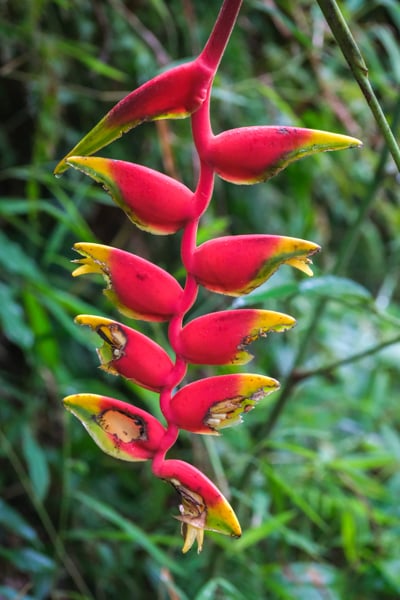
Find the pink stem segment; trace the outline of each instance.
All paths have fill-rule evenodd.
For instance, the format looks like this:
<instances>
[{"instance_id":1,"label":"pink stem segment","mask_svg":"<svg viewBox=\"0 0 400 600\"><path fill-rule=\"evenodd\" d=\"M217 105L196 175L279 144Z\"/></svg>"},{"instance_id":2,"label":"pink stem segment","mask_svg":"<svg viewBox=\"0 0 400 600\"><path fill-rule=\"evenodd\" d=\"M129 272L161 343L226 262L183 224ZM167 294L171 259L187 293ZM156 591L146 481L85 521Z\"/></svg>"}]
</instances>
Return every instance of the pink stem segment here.
<instances>
[{"instance_id":1,"label":"pink stem segment","mask_svg":"<svg viewBox=\"0 0 400 600\"><path fill-rule=\"evenodd\" d=\"M216 22L205 46L199 57L215 73L218 67L235 23L242 4L242 0L225 0L218 15Z\"/></svg>"}]
</instances>

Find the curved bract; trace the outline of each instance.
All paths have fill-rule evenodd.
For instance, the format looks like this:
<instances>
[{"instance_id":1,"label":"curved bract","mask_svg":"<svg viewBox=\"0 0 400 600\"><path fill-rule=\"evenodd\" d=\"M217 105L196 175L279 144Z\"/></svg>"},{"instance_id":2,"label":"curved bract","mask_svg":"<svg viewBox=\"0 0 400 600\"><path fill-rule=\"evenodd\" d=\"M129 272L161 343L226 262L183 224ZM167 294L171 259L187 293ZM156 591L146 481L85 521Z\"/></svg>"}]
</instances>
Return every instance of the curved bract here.
<instances>
[{"instance_id":1,"label":"curved bract","mask_svg":"<svg viewBox=\"0 0 400 600\"><path fill-rule=\"evenodd\" d=\"M72 273L74 277L84 274L97 273L103 275L107 283L105 294L116 305L120 312L129 317L151 321L165 321L174 316L179 306L183 291L180 285L169 273L150 262L134 254L115 248L98 244L86 243L75 243L74 249L85 257L74 261L81 265Z\"/></svg>"},{"instance_id":2,"label":"curved bract","mask_svg":"<svg viewBox=\"0 0 400 600\"><path fill-rule=\"evenodd\" d=\"M128 131L146 121L168 118L183 118L188 116L198 108L206 98L208 88L211 82L213 73L202 59L198 59L189 63L180 65L155 77L130 93L114 106L68 154L59 162L55 169L54 173L59 175L68 169L68 159L72 156L87 156L95 153L115 140Z\"/></svg>"},{"instance_id":3,"label":"curved bract","mask_svg":"<svg viewBox=\"0 0 400 600\"><path fill-rule=\"evenodd\" d=\"M249 293L268 280L281 265L286 264L298 269L311 277L312 273L310 266L312 262L310 257L321 249L316 243L300 239L280 236L258 234L260 235L242 235L221 237L204 243L197 248L193 254L191 271L197 282L209 290L219 293L232 296L240 296Z\"/></svg>"},{"instance_id":4,"label":"curved bract","mask_svg":"<svg viewBox=\"0 0 400 600\"><path fill-rule=\"evenodd\" d=\"M237 309L206 314L189 322L182 330L177 348L178 353L182 355L186 361L194 364L217 365L224 365L233 364L240 365L247 364L254 356L246 349L249 344L261 337L266 337L268 333L285 331L295 325L295 319L285 314L273 311L253 309Z\"/></svg>"},{"instance_id":5,"label":"curved bract","mask_svg":"<svg viewBox=\"0 0 400 600\"><path fill-rule=\"evenodd\" d=\"M65 407L80 420L97 445L106 453L121 460L137 462L153 458L158 448L165 431L160 422L147 412L130 404L109 397L93 394L74 394L64 398L63 402Z\"/></svg>"},{"instance_id":6,"label":"curved bract","mask_svg":"<svg viewBox=\"0 0 400 600\"><path fill-rule=\"evenodd\" d=\"M199 434L217 434L221 429L242 423L242 415L253 409L258 402L279 388L279 383L273 378L254 374L237 374L223 375L206 378L188 384L182 388L171 398L171 413L176 424L179 428Z\"/></svg>"},{"instance_id":7,"label":"curved bract","mask_svg":"<svg viewBox=\"0 0 400 600\"><path fill-rule=\"evenodd\" d=\"M131 221L141 229L151 233L163 235L175 233L185 225L194 215L193 192L176 180L152 169L136 164L123 161L97 157L69 157L67 164L81 171L103 185L118 206L124 211Z\"/></svg>"},{"instance_id":8,"label":"curved bract","mask_svg":"<svg viewBox=\"0 0 400 600\"><path fill-rule=\"evenodd\" d=\"M98 354L103 370L114 375L120 375L135 382L145 388L154 391L160 391L164 387L173 368L173 364L165 350L145 335L121 323L106 318L90 315L79 315L74 319L78 324L87 326L97 333L104 343L102 347L98 349Z\"/></svg>"},{"instance_id":9,"label":"curved bract","mask_svg":"<svg viewBox=\"0 0 400 600\"><path fill-rule=\"evenodd\" d=\"M204 530L212 531L235 537L241 537L241 528L233 509L219 490L203 473L191 465L180 460L168 460L164 462L158 475L169 482L179 494L181 502L179 506L180 515L175 518L182 522L185 541L183 552L187 552L196 540L198 545L198 553L202 550Z\"/></svg>"},{"instance_id":10,"label":"curved bract","mask_svg":"<svg viewBox=\"0 0 400 600\"><path fill-rule=\"evenodd\" d=\"M226 131L210 139L202 158L207 161L221 178L229 182L237 184L252 184L262 182L276 175L291 163L298 160L317 153L362 146L360 140L345 135L322 131L293 127L255 126L234 129Z\"/></svg>"}]
</instances>

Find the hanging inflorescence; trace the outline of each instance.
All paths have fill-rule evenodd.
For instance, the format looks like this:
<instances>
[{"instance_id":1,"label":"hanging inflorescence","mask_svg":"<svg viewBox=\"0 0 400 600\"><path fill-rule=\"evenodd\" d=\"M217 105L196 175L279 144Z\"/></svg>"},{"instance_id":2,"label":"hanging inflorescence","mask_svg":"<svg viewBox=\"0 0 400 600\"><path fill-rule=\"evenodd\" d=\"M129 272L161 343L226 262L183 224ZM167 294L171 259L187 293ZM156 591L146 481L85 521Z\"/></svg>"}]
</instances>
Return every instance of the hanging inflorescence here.
<instances>
[{"instance_id":1,"label":"hanging inflorescence","mask_svg":"<svg viewBox=\"0 0 400 600\"><path fill-rule=\"evenodd\" d=\"M240 537L240 525L230 505L215 485L200 471L186 462L165 458L176 441L180 429L199 434L217 434L220 429L239 423L242 415L252 409L256 403L279 387L277 380L258 374L240 373L209 377L180 386L190 365L244 365L252 359L247 347L252 341L271 332L285 331L296 323L290 315L267 310L241 309L213 312L191 320L184 319L196 300L199 285L214 293L236 296L247 294L263 283L284 263L311 275L310 256L319 250L318 244L296 238L272 235L244 235L219 237L197 246L198 225L211 200L215 174L233 184L251 184L267 180L294 161L314 153L359 146L361 142L347 136L300 128L262 126L238 128L213 135L209 112L212 83L241 5L241 0L225 0L209 39L198 58L159 75L126 96L91 130L57 166L55 173L60 174L71 166L100 182L136 226L152 234L167 235L182 230L181 259L187 276L183 286L165 270L138 256L117 248L82 242L74 245L81 257L73 274L101 273L107 281L106 294L122 314L134 319L168 323L168 341L175 360L159 345L138 331L119 322L98 316L81 315L76 318L77 323L88 326L100 336L104 344L98 351L102 368L110 373L121 375L158 394L165 425L139 407L108 397L87 393L70 395L64 399L65 407L78 418L101 449L115 458L130 461L151 460L154 475L171 483L180 496L179 517L185 539L183 551L187 552L196 540L200 552L205 529ZM128 162L92 156L97 151L144 121L190 117L194 144L199 160L199 176L194 191L174 179L149 168Z\"/></svg>"}]
</instances>

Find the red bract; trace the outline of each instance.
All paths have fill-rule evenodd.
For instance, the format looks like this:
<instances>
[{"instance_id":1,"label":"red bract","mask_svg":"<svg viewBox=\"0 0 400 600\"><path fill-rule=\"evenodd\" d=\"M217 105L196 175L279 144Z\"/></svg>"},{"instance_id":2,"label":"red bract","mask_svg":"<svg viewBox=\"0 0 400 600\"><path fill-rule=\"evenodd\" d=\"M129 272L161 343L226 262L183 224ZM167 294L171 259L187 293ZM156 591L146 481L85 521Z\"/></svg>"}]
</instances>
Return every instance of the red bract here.
<instances>
[{"instance_id":1,"label":"red bract","mask_svg":"<svg viewBox=\"0 0 400 600\"><path fill-rule=\"evenodd\" d=\"M146 167L124 161L95 157L70 157L67 161L68 165L80 170L102 184L111 195L116 204L120 206L131 220L140 228L155 234L171 234L182 228L189 219L193 218L194 214L193 193L184 185L172 178Z\"/></svg>"},{"instance_id":2,"label":"red bract","mask_svg":"<svg viewBox=\"0 0 400 600\"><path fill-rule=\"evenodd\" d=\"M246 413L253 409L257 403L265 397L279 388L279 383L274 379L260 375L250 374L232 374L207 378L189 384L180 389L173 397L171 401L171 413L175 423L179 428L199 434L216 434L219 430L242 422L242 414Z\"/></svg>"},{"instance_id":3,"label":"red bract","mask_svg":"<svg viewBox=\"0 0 400 600\"><path fill-rule=\"evenodd\" d=\"M129 94L114 106L72 150L60 161L55 170L55 174L62 174L68 167L67 159L72 156L91 155L118 138L124 133L146 121L167 118L182 118L186 117L198 108L205 99L214 73L200 58L192 62L178 66L153 78Z\"/></svg>"},{"instance_id":4,"label":"red bract","mask_svg":"<svg viewBox=\"0 0 400 600\"><path fill-rule=\"evenodd\" d=\"M363 145L360 141L348 136L322 131L301 128L285 127L257 126L229 130L211 138L202 155L203 160L207 161L221 178L234 184L253 184L267 180L296 160L320 152L344 149Z\"/></svg>"},{"instance_id":5,"label":"red bract","mask_svg":"<svg viewBox=\"0 0 400 600\"><path fill-rule=\"evenodd\" d=\"M145 411L128 403L104 396L92 394L75 394L66 397L63 401L66 408L80 420L98 446L106 453L118 459L129 461L140 461L152 459L157 450L165 430L159 421Z\"/></svg>"},{"instance_id":6,"label":"red bract","mask_svg":"<svg viewBox=\"0 0 400 600\"><path fill-rule=\"evenodd\" d=\"M89 315L79 315L74 319L78 324L88 326L100 336L104 343L98 351L98 355L101 362L101 368L114 375L121 375L126 378L134 381L143 387L158 392L166 383L173 367L173 363L163 348L141 333L118 322L101 317Z\"/></svg>"},{"instance_id":7,"label":"red bract","mask_svg":"<svg viewBox=\"0 0 400 600\"><path fill-rule=\"evenodd\" d=\"M177 347L177 351L188 362L195 364L218 365L236 364L240 365L248 363L253 357L247 350L248 345L260 337L266 337L268 333L273 331L278 332L284 331L291 327L295 324L295 319L285 314L267 310L247 309L237 309L206 314L189 322L182 330Z\"/></svg>"},{"instance_id":8,"label":"red bract","mask_svg":"<svg viewBox=\"0 0 400 600\"><path fill-rule=\"evenodd\" d=\"M201 285L212 291L232 296L239 296L250 292L263 283L283 264L288 264L304 272L308 275L313 275L310 267L311 261L309 257L321 248L316 244L305 240L287 237L286 236L261 235L243 235L222 237L206 242L197 248L193 254L191 266L191 272Z\"/></svg>"},{"instance_id":9,"label":"red bract","mask_svg":"<svg viewBox=\"0 0 400 600\"><path fill-rule=\"evenodd\" d=\"M130 317L151 321L167 321L177 312L182 295L182 289L178 282L168 273L145 259L119 249L98 244L86 243L76 243L73 248L85 257L76 261L82 265L73 271L73 276L91 273L99 273L103 275L108 285L105 294L118 308L120 312Z\"/></svg>"}]
</instances>

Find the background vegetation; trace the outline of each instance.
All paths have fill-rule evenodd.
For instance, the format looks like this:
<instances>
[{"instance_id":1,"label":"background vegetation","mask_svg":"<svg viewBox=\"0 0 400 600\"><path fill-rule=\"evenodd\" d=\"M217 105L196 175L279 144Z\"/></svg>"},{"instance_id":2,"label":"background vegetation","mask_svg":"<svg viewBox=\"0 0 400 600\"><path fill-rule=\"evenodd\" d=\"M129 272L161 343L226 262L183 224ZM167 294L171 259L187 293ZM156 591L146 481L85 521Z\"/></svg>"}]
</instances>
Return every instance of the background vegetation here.
<instances>
[{"instance_id":1,"label":"background vegetation","mask_svg":"<svg viewBox=\"0 0 400 600\"><path fill-rule=\"evenodd\" d=\"M120 463L102 454L83 430L61 407L62 396L81 391L109 394L157 412L155 397L98 370L93 338L72 323L79 312L117 316L102 294L97 278L70 279L73 242L95 240L137 252L181 277L177 237L156 238L135 230L102 190L74 172L56 180L51 173L57 162L118 99L169 64L196 54L207 37L219 8L220 0L3 0L0 4L1 65L0 340L0 598L36 600L147 598L172 599L387 600L400 596L400 412L399 408L400 304L399 267L400 258L398 173L362 94L315 0L246 0L214 87L212 108L214 131L250 124L293 124L347 133L363 139L364 149L314 157L292 166L269 183L243 188L217 181L213 204L202 221L202 239L228 233L266 232L303 237L319 242L324 249L315 261L315 276L311 281L285 268L243 303L289 312L299 320L295 331L258 343L251 369L280 379L283 390L246 417L245 424L213 440L182 434L172 454L201 467L230 497L245 531L238 542L209 534L203 553L181 556L175 498L169 487L151 476L149 465ZM344 0L340 5L370 70L370 80L386 117L395 129L400 105L400 4L394 0ZM188 121L143 125L101 153L139 162L178 177L191 186L196 168ZM197 313L230 305L224 297L203 293L196 307ZM165 328L152 326L151 335L165 344Z\"/></svg>"}]
</instances>

